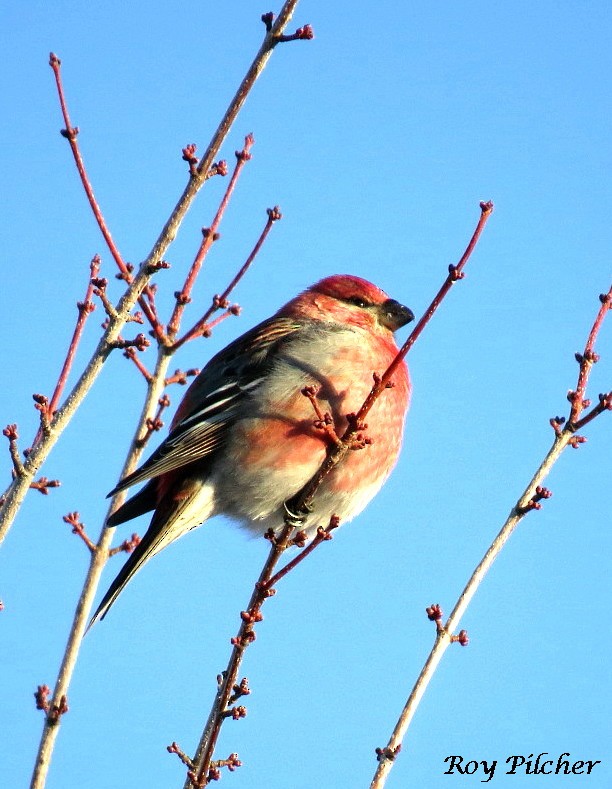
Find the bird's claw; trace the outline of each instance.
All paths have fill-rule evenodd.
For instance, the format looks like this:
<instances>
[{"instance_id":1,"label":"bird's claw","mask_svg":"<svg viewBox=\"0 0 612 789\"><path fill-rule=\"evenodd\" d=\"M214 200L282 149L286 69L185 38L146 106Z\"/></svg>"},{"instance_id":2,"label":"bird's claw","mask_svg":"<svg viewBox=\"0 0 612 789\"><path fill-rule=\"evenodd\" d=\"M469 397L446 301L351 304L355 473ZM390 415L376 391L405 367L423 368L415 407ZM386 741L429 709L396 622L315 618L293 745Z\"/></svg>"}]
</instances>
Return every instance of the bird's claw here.
<instances>
[{"instance_id":1,"label":"bird's claw","mask_svg":"<svg viewBox=\"0 0 612 789\"><path fill-rule=\"evenodd\" d=\"M313 505L305 504L295 511L292 508L292 500L283 503L286 518L292 523L296 525L302 525L305 521L307 517L313 510Z\"/></svg>"}]
</instances>

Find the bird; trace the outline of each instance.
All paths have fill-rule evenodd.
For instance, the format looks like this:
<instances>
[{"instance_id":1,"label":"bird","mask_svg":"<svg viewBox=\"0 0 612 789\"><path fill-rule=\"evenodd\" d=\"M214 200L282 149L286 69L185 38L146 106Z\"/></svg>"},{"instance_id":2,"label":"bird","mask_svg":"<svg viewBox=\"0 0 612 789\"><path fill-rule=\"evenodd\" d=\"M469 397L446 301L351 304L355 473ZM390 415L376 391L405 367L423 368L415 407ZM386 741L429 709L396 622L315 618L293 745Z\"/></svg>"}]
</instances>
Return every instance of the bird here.
<instances>
[{"instance_id":1,"label":"bird","mask_svg":"<svg viewBox=\"0 0 612 789\"><path fill-rule=\"evenodd\" d=\"M283 528L287 502L313 477L326 457L330 437L317 421L312 401L303 392L310 386L321 413L328 414L336 432L340 436L371 390L374 375L383 373L398 353L393 333L414 319L413 312L371 282L353 275L330 275L297 295L270 318L252 328L215 355L197 375L177 409L166 439L140 467L120 480L109 497L145 481L146 485L111 514L106 523L111 528L153 510L149 527L100 602L90 624L104 617L128 582L148 560L172 542L217 514L225 515L256 535ZM367 445L350 453L326 476L315 495L312 510L301 514L300 529L309 535L328 525L333 514L344 524L359 514L377 493L397 463L412 386L404 360L368 414Z\"/></svg>"}]
</instances>

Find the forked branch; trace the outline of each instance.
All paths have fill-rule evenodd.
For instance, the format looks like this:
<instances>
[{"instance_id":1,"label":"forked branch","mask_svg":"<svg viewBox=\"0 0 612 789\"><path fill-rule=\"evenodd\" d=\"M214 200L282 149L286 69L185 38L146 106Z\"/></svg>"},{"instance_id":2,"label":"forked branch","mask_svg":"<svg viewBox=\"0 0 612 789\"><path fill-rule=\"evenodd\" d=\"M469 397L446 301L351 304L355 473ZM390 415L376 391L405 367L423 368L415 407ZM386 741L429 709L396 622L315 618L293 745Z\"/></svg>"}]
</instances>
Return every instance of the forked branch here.
<instances>
[{"instance_id":1,"label":"forked branch","mask_svg":"<svg viewBox=\"0 0 612 789\"><path fill-rule=\"evenodd\" d=\"M49 435L40 440L23 465L23 474L18 475L0 499L2 503L0 511L0 544L8 532L34 477L49 455L59 437L74 415L100 373L103 365L138 299L148 286L151 278L164 264L164 256L195 197L206 179L220 148L255 82L263 70L292 16L299 0L286 0L277 18L273 21L266 21L266 33L262 44L212 138L204 154L190 175L187 185L148 255L131 281L116 307L116 315L109 318L105 331L97 347L71 392L52 417ZM65 121L69 141L76 136L66 110Z\"/></svg>"}]
</instances>

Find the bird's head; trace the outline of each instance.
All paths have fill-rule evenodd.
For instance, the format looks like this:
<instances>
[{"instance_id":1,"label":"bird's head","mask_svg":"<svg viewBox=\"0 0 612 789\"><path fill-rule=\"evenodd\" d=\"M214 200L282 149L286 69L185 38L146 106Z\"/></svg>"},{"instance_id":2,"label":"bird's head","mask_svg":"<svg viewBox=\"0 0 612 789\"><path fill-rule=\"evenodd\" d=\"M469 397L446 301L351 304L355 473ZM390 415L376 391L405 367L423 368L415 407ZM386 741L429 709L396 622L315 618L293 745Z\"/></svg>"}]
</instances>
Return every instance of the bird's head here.
<instances>
[{"instance_id":1,"label":"bird's head","mask_svg":"<svg viewBox=\"0 0 612 789\"><path fill-rule=\"evenodd\" d=\"M293 314L301 314L314 319L358 326L377 332L394 332L415 318L411 310L401 304L371 282L353 275L333 275L318 282L306 290L290 303Z\"/></svg>"}]
</instances>

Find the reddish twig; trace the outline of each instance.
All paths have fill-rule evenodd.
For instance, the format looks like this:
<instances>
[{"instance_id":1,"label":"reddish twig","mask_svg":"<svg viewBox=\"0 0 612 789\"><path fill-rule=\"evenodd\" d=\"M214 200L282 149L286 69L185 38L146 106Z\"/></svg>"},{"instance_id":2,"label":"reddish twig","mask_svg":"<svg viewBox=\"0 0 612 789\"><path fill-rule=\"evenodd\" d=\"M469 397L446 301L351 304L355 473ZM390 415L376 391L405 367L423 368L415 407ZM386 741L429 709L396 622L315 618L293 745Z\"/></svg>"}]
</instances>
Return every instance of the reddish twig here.
<instances>
[{"instance_id":1,"label":"reddish twig","mask_svg":"<svg viewBox=\"0 0 612 789\"><path fill-rule=\"evenodd\" d=\"M203 230L203 239L181 290L176 293L176 304L167 327L168 336L173 339L178 331L185 306L190 302L192 289L208 252L214 242L218 237L218 229L243 167L251 157L250 150L254 142L253 136L249 134L245 139L244 145L241 151L236 151L236 164L231 178L210 227Z\"/></svg>"},{"instance_id":2,"label":"reddish twig","mask_svg":"<svg viewBox=\"0 0 612 789\"><path fill-rule=\"evenodd\" d=\"M239 684L235 684L233 688L233 693L229 700L229 704L234 704L238 699L248 695L250 695L251 691L249 687L249 683L246 677L241 680ZM222 676L218 676L218 681L222 680Z\"/></svg>"},{"instance_id":3,"label":"reddish twig","mask_svg":"<svg viewBox=\"0 0 612 789\"><path fill-rule=\"evenodd\" d=\"M136 351L135 347L127 347L124 351L124 356L128 359L132 361L136 367L141 373L147 382L150 383L152 380L153 376L141 360Z\"/></svg>"},{"instance_id":4,"label":"reddish twig","mask_svg":"<svg viewBox=\"0 0 612 789\"><path fill-rule=\"evenodd\" d=\"M225 289L222 294L214 296L211 305L204 315L197 322L184 336L175 342L174 347L178 348L186 342L204 334L212 329L216 323L209 323L211 317L218 309L226 309L225 318L230 314L237 314L237 305L229 306L228 297L246 273L263 245L274 223L280 220L282 216L279 207L267 208L267 221L257 241L245 262Z\"/></svg>"},{"instance_id":5,"label":"reddish twig","mask_svg":"<svg viewBox=\"0 0 612 789\"><path fill-rule=\"evenodd\" d=\"M55 54L51 52L49 63L53 71L65 127L60 133L68 140L82 184L94 216L111 254L121 272L127 274L129 273L120 253L113 240L94 194L92 186L87 174L77 141L79 129L71 125L61 77L61 61Z\"/></svg>"},{"instance_id":6,"label":"reddish twig","mask_svg":"<svg viewBox=\"0 0 612 789\"><path fill-rule=\"evenodd\" d=\"M147 418L145 422L146 426L146 431L138 443L139 447L143 447L149 440L152 434L160 430L164 424L161 417L165 409L169 407L171 402L169 396L165 394L158 399L158 405L157 410L154 416Z\"/></svg>"},{"instance_id":7,"label":"reddish twig","mask_svg":"<svg viewBox=\"0 0 612 789\"><path fill-rule=\"evenodd\" d=\"M317 398L318 390L315 386L306 386L300 392L310 401L316 416L313 424L316 429L321 430L327 435L332 445L341 446L342 441L335 429L332 416L329 412L322 412L319 406Z\"/></svg>"},{"instance_id":8,"label":"reddish twig","mask_svg":"<svg viewBox=\"0 0 612 789\"><path fill-rule=\"evenodd\" d=\"M195 156L195 152L197 148L196 143L191 143L193 144L189 144L182 149L182 159L188 163L190 175L193 176L197 174L197 165L199 161L198 157Z\"/></svg>"},{"instance_id":9,"label":"reddish twig","mask_svg":"<svg viewBox=\"0 0 612 789\"><path fill-rule=\"evenodd\" d=\"M122 552L128 553L132 553L139 544L140 544L141 540L140 536L136 533L132 533L131 538L125 540L119 545L113 548L109 549L108 554L109 558Z\"/></svg>"},{"instance_id":10,"label":"reddish twig","mask_svg":"<svg viewBox=\"0 0 612 789\"><path fill-rule=\"evenodd\" d=\"M598 399L599 400L598 404L594 407L584 416L573 424L574 429L581 429L595 418L607 410L612 410L612 391L604 394L599 394Z\"/></svg>"},{"instance_id":11,"label":"reddish twig","mask_svg":"<svg viewBox=\"0 0 612 789\"><path fill-rule=\"evenodd\" d=\"M189 167L190 176L197 176L198 173L197 166L199 162L199 158L194 155L197 149L197 144L189 144L182 149L182 159L188 163ZM218 162L213 164L205 175L206 180L217 175L222 176L226 176L228 171L227 167L227 163L224 159Z\"/></svg>"},{"instance_id":12,"label":"reddish twig","mask_svg":"<svg viewBox=\"0 0 612 789\"><path fill-rule=\"evenodd\" d=\"M594 353L594 345L607 312L612 308L612 286L607 294L601 294L599 298L601 304L590 331L582 354L576 354L576 359L579 364L579 371L576 389L567 393L571 404L571 409L568 421L568 426L576 427L576 423L582 412L589 404L585 397L586 388L592 367L599 359L598 355Z\"/></svg>"},{"instance_id":13,"label":"reddish twig","mask_svg":"<svg viewBox=\"0 0 612 789\"><path fill-rule=\"evenodd\" d=\"M143 352L146 348L150 346L150 342L148 339L143 333L139 333L134 339L126 340L120 337L111 344L113 348L122 349L134 348L137 350Z\"/></svg>"},{"instance_id":14,"label":"reddish twig","mask_svg":"<svg viewBox=\"0 0 612 789\"><path fill-rule=\"evenodd\" d=\"M321 527L318 528L315 536L305 548L274 575L266 581L262 588L266 591L272 591L273 587L277 583L306 558L322 542L332 539L332 531L340 526L340 519L333 514L328 525L325 529Z\"/></svg>"},{"instance_id":15,"label":"reddish twig","mask_svg":"<svg viewBox=\"0 0 612 789\"><path fill-rule=\"evenodd\" d=\"M49 700L49 696L51 692L50 688L46 685L38 686L37 690L34 694L36 704L36 708L45 712L47 719L50 724L56 724L61 716L69 711L66 694L61 697L58 705L52 704Z\"/></svg>"},{"instance_id":16,"label":"reddish twig","mask_svg":"<svg viewBox=\"0 0 612 789\"><path fill-rule=\"evenodd\" d=\"M114 241L95 196L84 163L77 140L79 129L71 125L61 77L61 61L54 53L50 53L49 64L53 71L61 109L65 125L61 132L62 136L68 140L83 187L96 221L111 254L122 276L129 284L132 280L129 265L125 263ZM139 297L139 302L152 327L156 334L161 330L155 315L150 309L144 298Z\"/></svg>"},{"instance_id":17,"label":"reddish twig","mask_svg":"<svg viewBox=\"0 0 612 789\"><path fill-rule=\"evenodd\" d=\"M218 162L213 164L206 175L206 180L217 175L223 177L227 176L228 172L227 160L221 160Z\"/></svg>"},{"instance_id":18,"label":"reddish twig","mask_svg":"<svg viewBox=\"0 0 612 789\"><path fill-rule=\"evenodd\" d=\"M38 435L48 437L50 433L51 420L53 416L48 399L45 395L36 393L32 396L35 403L35 408L39 411L40 421L39 431L34 441L38 441ZM31 449L26 452L26 455L30 453Z\"/></svg>"},{"instance_id":19,"label":"reddish twig","mask_svg":"<svg viewBox=\"0 0 612 789\"><path fill-rule=\"evenodd\" d=\"M36 709L41 710L47 712L49 708L49 703L48 699L50 692L50 688L46 684L38 687L37 686L37 690L34 694L36 706Z\"/></svg>"},{"instance_id":20,"label":"reddish twig","mask_svg":"<svg viewBox=\"0 0 612 789\"><path fill-rule=\"evenodd\" d=\"M211 763L205 776L198 776L194 770L188 771L187 775L191 785L197 789L201 789L213 781L218 781L221 777L221 768L225 767L231 772L242 766L242 762L238 759L238 754L232 753L226 760L216 760Z\"/></svg>"},{"instance_id":21,"label":"reddish twig","mask_svg":"<svg viewBox=\"0 0 612 789\"><path fill-rule=\"evenodd\" d=\"M445 628L442 622L443 614L440 604L434 604L426 608L426 613L429 620L435 623L438 636L447 635L449 638L451 643L458 643L462 646L467 646L469 642L468 634L466 630L462 630L456 635L451 634L446 632ZM381 749L376 749L377 753Z\"/></svg>"},{"instance_id":22,"label":"reddish twig","mask_svg":"<svg viewBox=\"0 0 612 789\"><path fill-rule=\"evenodd\" d=\"M173 375L165 378L165 386L168 386L172 384L186 385L188 377L194 377L198 375L200 371L198 368L192 368L184 372L180 370L176 369Z\"/></svg>"},{"instance_id":23,"label":"reddish twig","mask_svg":"<svg viewBox=\"0 0 612 789\"><path fill-rule=\"evenodd\" d=\"M100 300L108 317L114 320L118 318L118 313L115 307L109 298L106 289L109 282L104 278L93 278L91 281L94 287L94 293ZM139 310L134 313L126 316L126 322L138 323L142 325L144 322L142 314ZM154 291L152 287L147 287L143 293L143 297L145 296L150 300L151 306L154 312L153 302L150 294Z\"/></svg>"},{"instance_id":24,"label":"reddish twig","mask_svg":"<svg viewBox=\"0 0 612 789\"><path fill-rule=\"evenodd\" d=\"M56 488L61 486L61 482L56 479L51 480L44 476L43 476L30 483L30 488L38 491L44 495L48 495L50 488Z\"/></svg>"},{"instance_id":25,"label":"reddish twig","mask_svg":"<svg viewBox=\"0 0 612 789\"><path fill-rule=\"evenodd\" d=\"M537 486L534 493L528 501L523 505L517 507L517 512L523 515L533 510L537 510L541 509L541 501L549 498L552 496L552 492L544 486Z\"/></svg>"},{"instance_id":26,"label":"reddish twig","mask_svg":"<svg viewBox=\"0 0 612 789\"><path fill-rule=\"evenodd\" d=\"M25 474L24 466L19 453L17 442L19 436L18 429L16 424L8 424L3 430L3 435L9 440L9 451L16 476L20 477Z\"/></svg>"},{"instance_id":27,"label":"reddish twig","mask_svg":"<svg viewBox=\"0 0 612 789\"><path fill-rule=\"evenodd\" d=\"M285 34L279 33L274 36L275 43L281 43L299 40L310 40L314 38L314 32L312 26L307 24L295 30L297 31L293 34ZM261 19L264 23L268 32L272 32L273 24L275 16L272 12L262 14Z\"/></svg>"},{"instance_id":28,"label":"reddish twig","mask_svg":"<svg viewBox=\"0 0 612 789\"><path fill-rule=\"evenodd\" d=\"M312 27L309 25L305 25L302 27L298 28L294 34L278 36L278 42L281 43L297 40L310 40L314 38L314 33Z\"/></svg>"},{"instance_id":29,"label":"reddish twig","mask_svg":"<svg viewBox=\"0 0 612 789\"><path fill-rule=\"evenodd\" d=\"M95 289L94 281L99 271L100 263L100 257L95 254L90 263L90 275L84 301L77 302L78 314L76 323L66 356L50 401L43 395L34 395L37 410L39 410L41 423L33 442L34 447L44 436L48 436L50 429L50 424L57 409L71 370L87 318L95 308L92 299Z\"/></svg>"},{"instance_id":30,"label":"reddish twig","mask_svg":"<svg viewBox=\"0 0 612 789\"><path fill-rule=\"evenodd\" d=\"M183 750L179 747L177 743L173 741L167 748L167 752L176 754L185 766L187 766L191 771L193 768L193 763L192 761Z\"/></svg>"},{"instance_id":31,"label":"reddish twig","mask_svg":"<svg viewBox=\"0 0 612 789\"><path fill-rule=\"evenodd\" d=\"M209 338L212 334L213 330L222 322L228 318L234 316L239 316L241 312L240 306L236 304L230 304L221 315L207 322L199 321L197 326L188 333L188 336L183 337L174 347L179 347L179 342L181 346L185 341L194 339L197 337ZM213 299L213 304L218 297L216 295Z\"/></svg>"},{"instance_id":32,"label":"reddish twig","mask_svg":"<svg viewBox=\"0 0 612 789\"><path fill-rule=\"evenodd\" d=\"M77 303L78 315L74 331L69 346L68 351L52 396L48 406L48 413L51 420L57 408L66 384L83 331L87 317L94 311L95 307L92 301L94 286L91 280L97 277L101 263L99 255L94 255L90 263L90 276L84 300ZM40 440L40 431L35 440Z\"/></svg>"},{"instance_id":33,"label":"reddish twig","mask_svg":"<svg viewBox=\"0 0 612 789\"><path fill-rule=\"evenodd\" d=\"M376 377L374 386L356 416L357 420L363 420L372 407L375 401L390 381L396 370L408 353L450 290L454 283L464 278L464 268L468 261L493 210L493 203L489 201L480 204L481 213L477 225L465 251L457 264L449 266L449 272L446 279L424 314L417 323L397 355L382 376Z\"/></svg>"},{"instance_id":34,"label":"reddish twig","mask_svg":"<svg viewBox=\"0 0 612 789\"><path fill-rule=\"evenodd\" d=\"M79 536L92 554L97 551L97 546L86 533L84 524L80 520L79 512L75 511L63 516L63 521L72 527L72 533Z\"/></svg>"}]
</instances>

